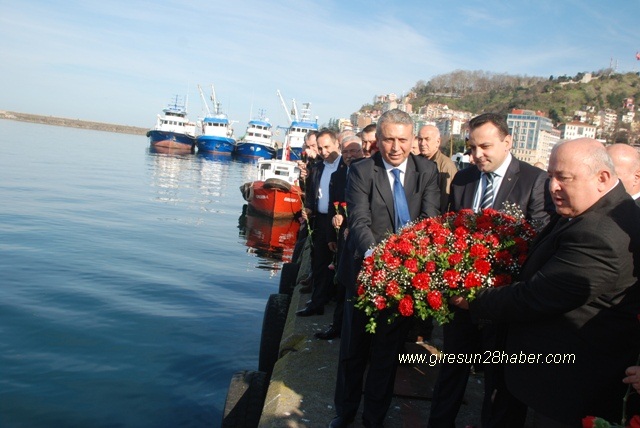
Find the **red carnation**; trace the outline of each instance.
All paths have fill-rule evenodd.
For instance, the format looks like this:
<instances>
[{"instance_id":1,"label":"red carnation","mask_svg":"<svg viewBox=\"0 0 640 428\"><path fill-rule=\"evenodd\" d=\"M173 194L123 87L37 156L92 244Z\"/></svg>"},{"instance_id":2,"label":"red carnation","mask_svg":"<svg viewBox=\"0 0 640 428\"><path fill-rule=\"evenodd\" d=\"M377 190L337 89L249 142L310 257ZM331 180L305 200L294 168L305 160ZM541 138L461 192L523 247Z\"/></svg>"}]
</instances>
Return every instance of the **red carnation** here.
<instances>
[{"instance_id":1,"label":"red carnation","mask_svg":"<svg viewBox=\"0 0 640 428\"><path fill-rule=\"evenodd\" d=\"M340 205L342 208L346 208L347 207L347 203L345 202L341 202Z\"/></svg>"},{"instance_id":2,"label":"red carnation","mask_svg":"<svg viewBox=\"0 0 640 428\"><path fill-rule=\"evenodd\" d=\"M450 288L457 288L458 284L461 279L460 273L456 270L450 269L451 270L446 270L443 274L443 278Z\"/></svg>"},{"instance_id":3,"label":"red carnation","mask_svg":"<svg viewBox=\"0 0 640 428\"><path fill-rule=\"evenodd\" d=\"M396 295L400 294L400 288L398 282L394 280L391 280L387 285L385 290L385 294L390 297L396 296Z\"/></svg>"},{"instance_id":4,"label":"red carnation","mask_svg":"<svg viewBox=\"0 0 640 428\"><path fill-rule=\"evenodd\" d=\"M429 273L435 272L437 266L435 262L433 261L429 261L426 263L425 270Z\"/></svg>"},{"instance_id":5,"label":"red carnation","mask_svg":"<svg viewBox=\"0 0 640 428\"><path fill-rule=\"evenodd\" d=\"M477 273L481 275L488 275L491 270L491 265L487 260L483 259L477 259L476 261L475 259L473 266Z\"/></svg>"},{"instance_id":6,"label":"red carnation","mask_svg":"<svg viewBox=\"0 0 640 428\"><path fill-rule=\"evenodd\" d=\"M412 273L417 273L418 271L418 261L415 259L409 259L404 262L404 267Z\"/></svg>"},{"instance_id":7,"label":"red carnation","mask_svg":"<svg viewBox=\"0 0 640 428\"><path fill-rule=\"evenodd\" d=\"M411 296L409 295L405 295L400 301L398 305L398 309L401 315L407 317L412 316L414 311L413 306L413 300Z\"/></svg>"},{"instance_id":8,"label":"red carnation","mask_svg":"<svg viewBox=\"0 0 640 428\"><path fill-rule=\"evenodd\" d=\"M417 289L424 290L428 289L430 284L431 279L428 273L418 273L412 278L411 282L413 286Z\"/></svg>"},{"instance_id":9,"label":"red carnation","mask_svg":"<svg viewBox=\"0 0 640 428\"><path fill-rule=\"evenodd\" d=\"M478 287L483 284L482 283L481 278L477 273L473 272L471 272L465 277L464 282L464 287L468 289Z\"/></svg>"},{"instance_id":10,"label":"red carnation","mask_svg":"<svg viewBox=\"0 0 640 428\"><path fill-rule=\"evenodd\" d=\"M507 266L513 263L513 259L510 253L506 250L500 250L502 251L498 251L495 255L496 261L498 264Z\"/></svg>"},{"instance_id":11,"label":"red carnation","mask_svg":"<svg viewBox=\"0 0 640 428\"><path fill-rule=\"evenodd\" d=\"M461 262L464 258L463 254L457 253L449 256L448 261L450 266L454 266Z\"/></svg>"},{"instance_id":12,"label":"red carnation","mask_svg":"<svg viewBox=\"0 0 640 428\"><path fill-rule=\"evenodd\" d=\"M386 308L386 303L385 298L379 295L374 297L373 301L375 305L378 310L382 310Z\"/></svg>"},{"instance_id":13,"label":"red carnation","mask_svg":"<svg viewBox=\"0 0 640 428\"><path fill-rule=\"evenodd\" d=\"M510 284L512 283L512 279L511 275L507 274L499 274L495 276L494 285L493 283L494 287L498 287Z\"/></svg>"},{"instance_id":14,"label":"red carnation","mask_svg":"<svg viewBox=\"0 0 640 428\"><path fill-rule=\"evenodd\" d=\"M500 240L499 239L496 235L492 234L490 234L485 237L485 244L491 247L496 247L500 244Z\"/></svg>"},{"instance_id":15,"label":"red carnation","mask_svg":"<svg viewBox=\"0 0 640 428\"><path fill-rule=\"evenodd\" d=\"M446 237L443 235L438 235L433 237L433 241L435 244L440 246L445 244L446 242Z\"/></svg>"},{"instance_id":16,"label":"red carnation","mask_svg":"<svg viewBox=\"0 0 640 428\"><path fill-rule=\"evenodd\" d=\"M463 251L467 249L468 247L468 245L466 240L463 236L462 238L456 239L454 242L453 246L456 251Z\"/></svg>"},{"instance_id":17,"label":"red carnation","mask_svg":"<svg viewBox=\"0 0 640 428\"><path fill-rule=\"evenodd\" d=\"M357 291L357 295L360 296L364 294L365 292L365 288L363 284L360 284L358 287Z\"/></svg>"},{"instance_id":18,"label":"red carnation","mask_svg":"<svg viewBox=\"0 0 640 428\"><path fill-rule=\"evenodd\" d=\"M380 283L384 283L386 279L386 271L384 270L377 270L373 272L372 279L371 278L372 285L376 287L380 285Z\"/></svg>"},{"instance_id":19,"label":"red carnation","mask_svg":"<svg viewBox=\"0 0 640 428\"><path fill-rule=\"evenodd\" d=\"M485 258L487 257L489 253L489 249L483 245L481 244L475 244L470 247L469 255L473 258Z\"/></svg>"},{"instance_id":20,"label":"red carnation","mask_svg":"<svg viewBox=\"0 0 640 428\"><path fill-rule=\"evenodd\" d=\"M400 255L402 255L407 256L411 254L413 250L413 246L410 241L406 239L402 239L397 243L396 248L396 249Z\"/></svg>"},{"instance_id":21,"label":"red carnation","mask_svg":"<svg viewBox=\"0 0 640 428\"><path fill-rule=\"evenodd\" d=\"M442 296L439 290L432 290L434 291L429 291L427 294L427 300L430 306L435 310L439 310L442 306Z\"/></svg>"},{"instance_id":22,"label":"red carnation","mask_svg":"<svg viewBox=\"0 0 640 428\"><path fill-rule=\"evenodd\" d=\"M582 419L582 428L593 428L595 427L596 417L592 416L587 416Z\"/></svg>"}]
</instances>

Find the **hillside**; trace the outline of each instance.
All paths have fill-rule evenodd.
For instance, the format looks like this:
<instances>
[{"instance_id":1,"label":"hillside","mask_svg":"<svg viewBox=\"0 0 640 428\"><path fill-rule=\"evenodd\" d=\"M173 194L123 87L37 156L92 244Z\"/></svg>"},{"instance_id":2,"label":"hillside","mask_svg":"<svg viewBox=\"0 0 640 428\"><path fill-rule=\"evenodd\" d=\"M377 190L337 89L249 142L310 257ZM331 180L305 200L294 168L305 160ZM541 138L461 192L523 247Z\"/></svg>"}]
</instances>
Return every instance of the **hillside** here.
<instances>
[{"instance_id":1,"label":"hillside","mask_svg":"<svg viewBox=\"0 0 640 428\"><path fill-rule=\"evenodd\" d=\"M563 76L550 78L504 75L475 71L459 71L435 77L428 82L419 81L412 90L417 96L411 102L415 112L421 106L431 103L445 103L452 109L478 113L492 111L507 114L514 108L543 111L558 125L571 120L575 110L583 110L588 106L594 107L595 111L613 109L619 115L626 111L623 107L623 101L627 98L640 99L640 76L636 73L620 74L606 70L592 73L590 78L584 72L572 77Z\"/></svg>"}]
</instances>

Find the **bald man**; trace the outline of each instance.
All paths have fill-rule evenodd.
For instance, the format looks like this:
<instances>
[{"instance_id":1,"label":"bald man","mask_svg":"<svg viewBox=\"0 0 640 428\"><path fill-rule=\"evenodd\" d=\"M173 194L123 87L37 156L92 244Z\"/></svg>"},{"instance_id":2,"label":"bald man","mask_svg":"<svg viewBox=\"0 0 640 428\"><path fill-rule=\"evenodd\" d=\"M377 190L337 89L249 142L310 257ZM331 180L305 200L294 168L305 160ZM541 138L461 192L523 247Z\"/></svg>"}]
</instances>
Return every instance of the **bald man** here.
<instances>
[{"instance_id":1,"label":"bald man","mask_svg":"<svg viewBox=\"0 0 640 428\"><path fill-rule=\"evenodd\" d=\"M633 198L640 207L640 153L633 147L627 144L618 143L607 147L607 151L613 162L618 177L623 184L626 190Z\"/></svg>"},{"instance_id":2,"label":"bald man","mask_svg":"<svg viewBox=\"0 0 640 428\"><path fill-rule=\"evenodd\" d=\"M515 398L533 411L533 428L579 427L585 415L596 415L610 421L622 420L622 400L627 387L621 380L625 375L625 370L637 360L640 349L640 331L637 318L640 289L634 267L640 257L640 209L626 192L603 145L595 139L582 138L558 143L552 149L548 167L549 187L557 214L537 238L529 252L518 281L508 286L480 290L474 301L468 303L471 318L477 322L498 322L508 324L505 349L502 356L522 355L533 356L528 361L517 364L505 364L504 377L508 389ZM572 356L562 361L553 357L558 355ZM637 409L633 403L628 409Z\"/></svg>"},{"instance_id":3,"label":"bald man","mask_svg":"<svg viewBox=\"0 0 640 428\"><path fill-rule=\"evenodd\" d=\"M441 139L439 130L436 126L430 125L426 125L421 127L418 133L417 141L419 149L421 155L435 162L439 173L439 184L441 191L441 204L440 209L444 214L448 209L448 202L450 191L450 186L454 176L458 170L452 160L443 154L440 150Z\"/></svg>"}]
</instances>

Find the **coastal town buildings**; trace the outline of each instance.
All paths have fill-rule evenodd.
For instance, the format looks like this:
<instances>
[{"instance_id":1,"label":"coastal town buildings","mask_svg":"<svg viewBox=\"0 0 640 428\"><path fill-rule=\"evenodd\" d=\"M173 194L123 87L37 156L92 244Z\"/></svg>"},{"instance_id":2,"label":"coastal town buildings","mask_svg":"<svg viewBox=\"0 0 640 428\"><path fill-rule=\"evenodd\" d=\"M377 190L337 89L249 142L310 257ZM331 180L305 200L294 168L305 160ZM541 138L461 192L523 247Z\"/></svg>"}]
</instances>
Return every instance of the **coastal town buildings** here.
<instances>
[{"instance_id":1,"label":"coastal town buildings","mask_svg":"<svg viewBox=\"0 0 640 428\"><path fill-rule=\"evenodd\" d=\"M622 114L613 109L599 110L593 105L586 105L566 117L567 122L558 124L557 128L545 112L523 109L513 109L506 119L513 137L512 154L525 162L533 164L541 162L546 168L551 150L558 141L585 137L598 139L604 143L613 141L614 136L630 132L640 132L640 123L635 120L635 100L631 96L622 100L621 107L625 110ZM411 92L400 96L396 94L378 95L373 98L374 109L354 113L350 118L354 130L358 131L377 120L382 113L394 108L410 113L414 119L416 130L425 125L434 125L439 129L443 144L453 147L453 142L463 140L468 132L468 121L479 112L456 111L443 103L430 103L426 105L413 107L411 101L418 96ZM592 75L588 73L581 77L583 83L592 79Z\"/></svg>"},{"instance_id":2,"label":"coastal town buildings","mask_svg":"<svg viewBox=\"0 0 640 428\"><path fill-rule=\"evenodd\" d=\"M528 110L514 109L507 117L507 122L513 139L512 154L519 159L531 164L539 162L547 165L551 148L560 140L560 132L553 127L553 123L543 112Z\"/></svg>"}]
</instances>

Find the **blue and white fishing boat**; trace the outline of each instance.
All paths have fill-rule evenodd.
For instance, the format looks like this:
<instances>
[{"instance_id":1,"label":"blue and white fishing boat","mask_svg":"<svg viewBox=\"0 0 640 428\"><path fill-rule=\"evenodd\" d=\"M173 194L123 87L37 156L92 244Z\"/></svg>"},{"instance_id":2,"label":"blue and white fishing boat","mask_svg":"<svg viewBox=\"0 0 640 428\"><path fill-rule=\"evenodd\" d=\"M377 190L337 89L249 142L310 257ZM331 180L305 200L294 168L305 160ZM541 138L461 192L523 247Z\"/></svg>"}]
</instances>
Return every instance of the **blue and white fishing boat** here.
<instances>
[{"instance_id":1,"label":"blue and white fishing boat","mask_svg":"<svg viewBox=\"0 0 640 428\"><path fill-rule=\"evenodd\" d=\"M311 103L303 103L300 112L299 112L294 98L292 101L292 108L290 114L279 90L277 90L277 94L281 102L287 116L290 124L286 131L283 148L278 151L277 156L279 159L294 160L300 160L305 136L310 131L317 131L318 127L317 120L312 122L310 114L310 107ZM283 150L286 151L285 155L281 154Z\"/></svg>"},{"instance_id":2,"label":"blue and white fishing boat","mask_svg":"<svg viewBox=\"0 0 640 428\"><path fill-rule=\"evenodd\" d=\"M197 86L207 113L198 123L198 130L199 134L196 138L196 144L199 152L231 155L235 149L236 141L233 136L234 132L232 125L226 114L220 112L220 104L217 102L213 85L211 98L214 107L215 113L212 114L208 106L200 85Z\"/></svg>"},{"instance_id":3,"label":"blue and white fishing boat","mask_svg":"<svg viewBox=\"0 0 640 428\"><path fill-rule=\"evenodd\" d=\"M161 150L166 149L182 151L193 151L196 143L195 134L196 124L188 120L187 115L186 103L180 103L178 96L176 96L172 104L170 104L164 109L162 115L158 115L155 127L147 132L150 144L153 148Z\"/></svg>"},{"instance_id":4,"label":"blue and white fishing boat","mask_svg":"<svg viewBox=\"0 0 640 428\"><path fill-rule=\"evenodd\" d=\"M264 111L261 111L260 118L249 121L245 135L236 143L235 154L241 157L254 158L273 159L276 154L276 144L272 137L272 126L268 118L264 117Z\"/></svg>"}]
</instances>

